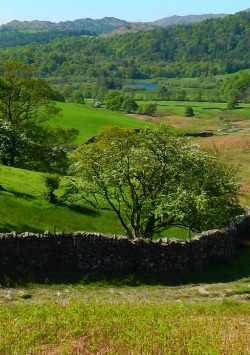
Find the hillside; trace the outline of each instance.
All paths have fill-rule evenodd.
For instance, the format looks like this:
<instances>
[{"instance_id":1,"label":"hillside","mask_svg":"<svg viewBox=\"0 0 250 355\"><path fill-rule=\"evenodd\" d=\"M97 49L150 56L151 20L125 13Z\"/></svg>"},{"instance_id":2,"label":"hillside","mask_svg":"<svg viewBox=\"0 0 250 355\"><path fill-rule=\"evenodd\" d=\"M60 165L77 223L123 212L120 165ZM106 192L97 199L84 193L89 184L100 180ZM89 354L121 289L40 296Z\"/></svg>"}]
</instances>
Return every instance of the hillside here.
<instances>
[{"instance_id":1,"label":"hillside","mask_svg":"<svg viewBox=\"0 0 250 355\"><path fill-rule=\"evenodd\" d=\"M97 86L105 86L109 88L121 88L125 80L167 77L196 77L232 73L241 69L250 68L250 44L249 40L250 34L250 12L242 12L219 19L211 19L196 24L173 26L124 34L119 36L99 37L77 36L70 37L46 44L35 44L5 49L0 51L0 63L9 58L16 58L32 64L38 76L50 79L54 77L59 81L67 82L99 82Z\"/></svg>"},{"instance_id":2,"label":"hillside","mask_svg":"<svg viewBox=\"0 0 250 355\"><path fill-rule=\"evenodd\" d=\"M190 24L204 21L208 19L211 19L222 18L228 15L223 13L219 14L213 14L209 13L211 14L196 15L178 16L176 15L164 18L161 19L153 22L154 25L161 27L166 27L170 26L179 25Z\"/></svg>"}]
</instances>

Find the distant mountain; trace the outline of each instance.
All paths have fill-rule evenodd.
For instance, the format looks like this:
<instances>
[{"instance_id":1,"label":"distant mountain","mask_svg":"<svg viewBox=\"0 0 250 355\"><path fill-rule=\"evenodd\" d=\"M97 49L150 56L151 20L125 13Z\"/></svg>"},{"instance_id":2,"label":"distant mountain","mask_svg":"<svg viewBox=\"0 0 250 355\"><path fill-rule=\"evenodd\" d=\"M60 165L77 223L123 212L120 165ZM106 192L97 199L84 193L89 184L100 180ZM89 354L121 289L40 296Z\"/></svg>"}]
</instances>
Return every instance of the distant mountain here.
<instances>
[{"instance_id":1,"label":"distant mountain","mask_svg":"<svg viewBox=\"0 0 250 355\"><path fill-rule=\"evenodd\" d=\"M17 31L48 31L52 30L63 31L79 31L86 30L94 32L96 35L104 33L109 33L120 28L124 31L125 29L130 30L145 28L165 27L184 24L189 24L202 21L208 19L225 17L227 14L205 14L203 15L173 16L163 18L153 22L129 22L112 17L105 17L102 19L95 19L88 18L56 23L48 21L40 21L36 20L32 21L20 21L14 20L4 25L0 26L0 31L14 30Z\"/></svg>"},{"instance_id":2,"label":"distant mountain","mask_svg":"<svg viewBox=\"0 0 250 355\"><path fill-rule=\"evenodd\" d=\"M190 24L203 21L209 19L214 19L221 18L227 16L227 14L222 14L224 13L218 14L208 14L198 15L178 16L176 15L160 19L151 23L159 27L166 27L176 25Z\"/></svg>"},{"instance_id":3,"label":"distant mountain","mask_svg":"<svg viewBox=\"0 0 250 355\"><path fill-rule=\"evenodd\" d=\"M62 31L79 31L86 30L95 32L95 34L99 34L103 33L110 32L120 27L129 25L128 22L111 17L105 17L99 20L94 20L90 18L79 19L72 21L68 21L56 23L48 21L40 21L36 20L32 21L19 21L15 20L8 23L4 25L0 26L0 31L5 30L30 31L32 30L37 32L42 31L49 31L53 30Z\"/></svg>"},{"instance_id":4,"label":"distant mountain","mask_svg":"<svg viewBox=\"0 0 250 355\"><path fill-rule=\"evenodd\" d=\"M7 48L19 46L23 46L29 44L46 44L62 40L63 38L75 36L90 36L109 35L136 32L147 29L165 28L177 25L186 25L204 21L205 20L222 18L228 15L224 14L202 14L204 15L172 16L163 18L153 22L129 22L112 17L105 17L102 19L93 19L89 18L79 19L72 21L68 21L56 23L48 21L40 21L36 20L32 21L20 21L14 20L4 25L0 26L0 48ZM250 9L245 10L250 12Z\"/></svg>"}]
</instances>

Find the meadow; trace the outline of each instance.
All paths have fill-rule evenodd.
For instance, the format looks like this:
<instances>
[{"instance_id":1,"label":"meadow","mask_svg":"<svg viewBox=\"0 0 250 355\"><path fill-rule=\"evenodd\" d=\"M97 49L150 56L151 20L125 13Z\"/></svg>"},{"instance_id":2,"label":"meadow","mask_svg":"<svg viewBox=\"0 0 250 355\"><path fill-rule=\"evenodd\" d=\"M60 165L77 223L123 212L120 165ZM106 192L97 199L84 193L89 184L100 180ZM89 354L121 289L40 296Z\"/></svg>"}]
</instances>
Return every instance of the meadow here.
<instances>
[{"instance_id":1,"label":"meadow","mask_svg":"<svg viewBox=\"0 0 250 355\"><path fill-rule=\"evenodd\" d=\"M76 143L81 144L85 143L89 139L97 134L97 133L102 127L107 126L115 125L120 127L129 128L139 128L152 125L151 124L143 121L139 121L132 117L127 116L120 112L108 111L102 108L95 108L91 107L92 101L85 105L78 104L72 103L58 103L58 105L62 110L62 115L58 117L52 119L49 123L50 125L55 127L59 126L64 129L68 129L75 128L79 130L79 135L78 135Z\"/></svg>"},{"instance_id":2,"label":"meadow","mask_svg":"<svg viewBox=\"0 0 250 355\"><path fill-rule=\"evenodd\" d=\"M249 353L249 339L248 334L250 305L226 302L222 304L212 304L208 305L200 304L193 305L182 303L169 304L141 302L136 301L115 303L93 301L89 302L78 300L66 303L62 301L39 304L28 304L24 302L16 306L1 306L0 311L1 322L0 329L0 353L5 354L111 354L115 355L134 354L196 355L205 354L228 354L237 355Z\"/></svg>"}]
</instances>

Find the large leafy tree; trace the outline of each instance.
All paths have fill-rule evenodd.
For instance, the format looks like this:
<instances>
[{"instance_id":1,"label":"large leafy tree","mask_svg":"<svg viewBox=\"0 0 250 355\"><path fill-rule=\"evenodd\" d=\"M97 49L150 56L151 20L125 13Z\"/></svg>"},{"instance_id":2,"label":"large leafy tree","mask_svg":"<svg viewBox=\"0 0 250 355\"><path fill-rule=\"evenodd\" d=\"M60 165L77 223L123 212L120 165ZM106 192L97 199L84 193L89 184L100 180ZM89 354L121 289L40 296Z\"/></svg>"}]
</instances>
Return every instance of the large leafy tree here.
<instances>
[{"instance_id":1,"label":"large leafy tree","mask_svg":"<svg viewBox=\"0 0 250 355\"><path fill-rule=\"evenodd\" d=\"M69 165L68 151L74 146L74 141L79 131L72 129L66 131L60 128L53 128L46 126L31 125L28 127L16 126L7 121L0 120L0 162L5 165L44 172L59 173L66 173Z\"/></svg>"},{"instance_id":2,"label":"large leafy tree","mask_svg":"<svg viewBox=\"0 0 250 355\"><path fill-rule=\"evenodd\" d=\"M121 93L117 92L119 91L109 90L105 97L105 105L106 109L113 111L118 111L120 110L124 99Z\"/></svg>"},{"instance_id":3,"label":"large leafy tree","mask_svg":"<svg viewBox=\"0 0 250 355\"><path fill-rule=\"evenodd\" d=\"M234 179L234 174L232 170L224 165L218 158L203 150L186 138L170 134L167 126L160 126L154 129L144 129L138 132L132 130L115 127L106 128L101 131L93 143L81 146L74 154L74 163L71 167L71 175L69 179L69 193L73 196L88 202L97 208L109 208L115 212L126 233L130 237L147 237L152 238L155 232L171 226L180 226L195 231L199 231L222 226L229 219L239 212L237 193L238 186Z\"/></svg>"},{"instance_id":4,"label":"large leafy tree","mask_svg":"<svg viewBox=\"0 0 250 355\"><path fill-rule=\"evenodd\" d=\"M43 122L58 114L62 110L56 106L52 100L54 94L53 91L47 83L42 79L37 79L32 77L32 72L30 66L26 65L25 63L13 60L8 60L3 63L1 70L3 75L0 78L0 118L16 125L18 124L29 123L35 124Z\"/></svg>"},{"instance_id":5,"label":"large leafy tree","mask_svg":"<svg viewBox=\"0 0 250 355\"><path fill-rule=\"evenodd\" d=\"M222 87L221 86L221 91L227 101L229 109L230 108L235 108L238 104L240 100L244 100L250 87L250 76L247 72L241 71L236 75L234 75L226 79Z\"/></svg>"},{"instance_id":6,"label":"large leafy tree","mask_svg":"<svg viewBox=\"0 0 250 355\"><path fill-rule=\"evenodd\" d=\"M34 170L46 172L54 172L61 173L65 172L69 164L68 151L76 137L77 131L73 129L66 131L62 129L49 127L40 124L59 114L61 110L52 100L55 94L48 84L44 80L33 78L31 68L24 63L12 60L8 60L3 65L0 80L0 160L2 164Z\"/></svg>"}]
</instances>

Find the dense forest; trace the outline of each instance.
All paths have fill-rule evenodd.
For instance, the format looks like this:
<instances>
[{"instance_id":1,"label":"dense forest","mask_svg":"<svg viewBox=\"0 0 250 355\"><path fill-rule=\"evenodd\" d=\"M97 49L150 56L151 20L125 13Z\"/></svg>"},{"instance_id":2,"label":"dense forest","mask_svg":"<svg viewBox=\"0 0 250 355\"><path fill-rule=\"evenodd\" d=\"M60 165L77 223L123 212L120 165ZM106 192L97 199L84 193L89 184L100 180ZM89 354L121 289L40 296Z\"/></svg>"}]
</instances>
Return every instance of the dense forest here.
<instances>
[{"instance_id":1,"label":"dense forest","mask_svg":"<svg viewBox=\"0 0 250 355\"><path fill-rule=\"evenodd\" d=\"M120 88L127 80L136 79L151 79L167 77L186 77L213 76L219 74L232 73L242 69L250 68L250 12L242 12L219 19L212 19L189 25L180 25L164 28L160 28L103 37L71 35L61 39L61 32L50 34L54 39L48 43L40 43L14 47L0 50L0 64L9 58L17 59L32 65L38 77L48 78L51 82L55 80L60 83L74 82L90 83L98 80L105 86L109 88Z\"/></svg>"}]
</instances>

